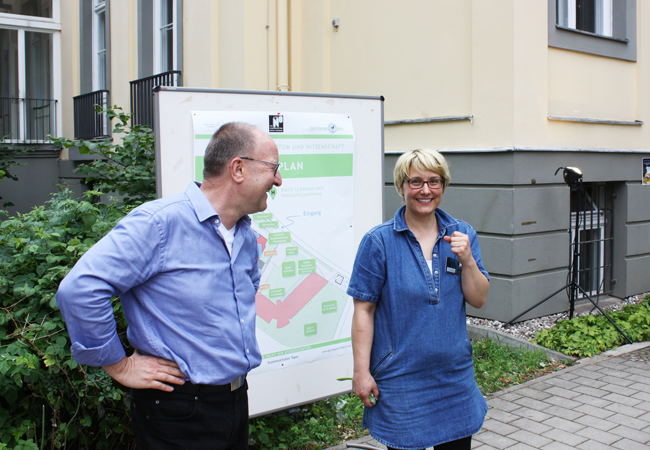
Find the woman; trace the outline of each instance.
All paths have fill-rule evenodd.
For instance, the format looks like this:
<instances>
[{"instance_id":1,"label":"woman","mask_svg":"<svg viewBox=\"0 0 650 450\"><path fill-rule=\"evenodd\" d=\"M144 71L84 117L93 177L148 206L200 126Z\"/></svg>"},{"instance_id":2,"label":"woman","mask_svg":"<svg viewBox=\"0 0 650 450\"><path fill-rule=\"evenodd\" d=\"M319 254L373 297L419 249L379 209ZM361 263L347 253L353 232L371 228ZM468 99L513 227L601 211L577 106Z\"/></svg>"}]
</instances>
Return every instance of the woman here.
<instances>
[{"instance_id":1,"label":"woman","mask_svg":"<svg viewBox=\"0 0 650 450\"><path fill-rule=\"evenodd\" d=\"M476 232L466 223L453 218L438 207L450 179L447 163L440 153L430 150L412 150L398 158L394 172L395 186L404 203L393 219L370 230L360 244L348 290L354 301L355 308L352 327L352 340L354 360L353 390L365 405L363 424L375 439L391 449L421 449L432 446L436 449L471 449L471 435L480 430L488 407L474 380L472 348L466 329L465 302L477 308L483 307L489 287L489 277L482 264Z\"/></svg>"}]
</instances>

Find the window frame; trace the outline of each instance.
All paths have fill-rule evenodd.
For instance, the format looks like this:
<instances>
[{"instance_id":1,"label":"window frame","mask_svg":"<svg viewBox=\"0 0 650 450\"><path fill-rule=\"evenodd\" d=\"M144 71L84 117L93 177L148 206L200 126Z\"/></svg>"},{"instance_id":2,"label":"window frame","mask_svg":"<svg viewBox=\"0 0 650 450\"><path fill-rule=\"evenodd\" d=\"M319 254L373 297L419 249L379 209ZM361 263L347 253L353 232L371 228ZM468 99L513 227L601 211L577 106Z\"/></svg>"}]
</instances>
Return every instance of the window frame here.
<instances>
[{"instance_id":1,"label":"window frame","mask_svg":"<svg viewBox=\"0 0 650 450\"><path fill-rule=\"evenodd\" d=\"M595 9L594 12L594 34L606 37L613 37L613 0L593 0ZM590 32L578 27L578 20L577 9L579 0L557 0L557 22L559 26L573 30Z\"/></svg>"},{"instance_id":2,"label":"window frame","mask_svg":"<svg viewBox=\"0 0 650 450\"><path fill-rule=\"evenodd\" d=\"M179 70L179 13L178 9L179 5L177 0L154 0L153 5L153 68L154 74L166 73L170 71ZM166 41L163 36L170 28L172 31L172 58L171 67L162 67L165 61L164 54L168 49L165 47ZM162 24L162 15L163 11L162 4L165 1L172 1L172 20L166 24Z\"/></svg>"},{"instance_id":3,"label":"window frame","mask_svg":"<svg viewBox=\"0 0 650 450\"><path fill-rule=\"evenodd\" d=\"M612 0L612 37L567 27L558 24L557 12L559 0L548 0L548 43L549 47L565 49L612 58L633 61L637 61L637 0Z\"/></svg>"},{"instance_id":4,"label":"window frame","mask_svg":"<svg viewBox=\"0 0 650 450\"><path fill-rule=\"evenodd\" d=\"M107 59L108 55L107 42L107 22L108 8L107 1L103 0L93 0L92 23L92 87L93 91L103 90L107 88ZM100 24L99 16L103 14L103 23ZM103 49L100 49L100 42L103 37ZM103 52L103 65L101 55Z\"/></svg>"},{"instance_id":5,"label":"window frame","mask_svg":"<svg viewBox=\"0 0 650 450\"><path fill-rule=\"evenodd\" d=\"M0 13L0 28L17 31L18 69L17 88L18 98L24 99L27 93L26 64L26 46L25 33L29 32L51 34L51 63L50 96L55 102L55 114L57 119L62 117L62 106L61 97L62 89L61 72L62 68L61 57L61 33L60 10L60 0L52 0L52 18L39 17L5 13ZM24 131L26 126L24 122L23 103L19 107L19 131ZM56 135L60 136L62 132L62 120L56 120ZM19 138L10 140L12 142L22 142Z\"/></svg>"}]
</instances>

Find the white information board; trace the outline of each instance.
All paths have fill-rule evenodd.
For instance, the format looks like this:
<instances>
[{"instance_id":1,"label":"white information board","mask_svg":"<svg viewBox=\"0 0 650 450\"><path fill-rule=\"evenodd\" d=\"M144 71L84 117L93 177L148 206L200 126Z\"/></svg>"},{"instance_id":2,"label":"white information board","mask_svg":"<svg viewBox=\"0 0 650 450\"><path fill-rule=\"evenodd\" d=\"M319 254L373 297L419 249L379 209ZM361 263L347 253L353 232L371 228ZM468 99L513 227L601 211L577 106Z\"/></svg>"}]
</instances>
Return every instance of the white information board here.
<instances>
[{"instance_id":1,"label":"white information board","mask_svg":"<svg viewBox=\"0 0 650 450\"><path fill-rule=\"evenodd\" d=\"M382 221L383 163L383 98L278 92L217 90L161 87L154 92L158 197L182 193L192 180L201 181L203 153L210 136L223 123L234 120L252 123L272 137L278 146L283 184L270 192L267 211L252 216L254 229L257 233L262 277L257 297L257 335L263 357L262 365L249 375L250 416L256 416L348 392L351 388L350 382L336 379L352 375L350 332L353 301L345 294L357 247L364 233Z\"/></svg>"}]
</instances>

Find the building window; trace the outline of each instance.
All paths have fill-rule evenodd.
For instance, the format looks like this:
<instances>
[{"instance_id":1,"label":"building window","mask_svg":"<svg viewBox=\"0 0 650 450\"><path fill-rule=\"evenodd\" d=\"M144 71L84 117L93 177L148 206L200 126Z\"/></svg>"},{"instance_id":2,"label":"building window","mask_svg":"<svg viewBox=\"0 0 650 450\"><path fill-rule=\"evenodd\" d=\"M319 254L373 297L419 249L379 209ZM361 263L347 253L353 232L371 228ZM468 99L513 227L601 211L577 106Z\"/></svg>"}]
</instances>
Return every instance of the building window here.
<instances>
[{"instance_id":1,"label":"building window","mask_svg":"<svg viewBox=\"0 0 650 450\"><path fill-rule=\"evenodd\" d=\"M0 13L14 14L46 18L53 18L52 11L52 0L32 0L28 1L22 0L2 0L0 3Z\"/></svg>"},{"instance_id":2,"label":"building window","mask_svg":"<svg viewBox=\"0 0 650 450\"><path fill-rule=\"evenodd\" d=\"M177 31L178 27L176 25L178 22L176 0L155 0L154 5L154 73L164 73L178 69L178 53L177 49L178 45Z\"/></svg>"},{"instance_id":3,"label":"building window","mask_svg":"<svg viewBox=\"0 0 650 450\"><path fill-rule=\"evenodd\" d=\"M107 55L106 44L106 2L103 0L94 0L93 22L92 26L93 32L93 68L92 72L93 80L93 91L106 89L106 71L107 67L106 60Z\"/></svg>"},{"instance_id":4,"label":"building window","mask_svg":"<svg viewBox=\"0 0 650 450\"><path fill-rule=\"evenodd\" d=\"M548 46L614 58L632 61L636 61L637 46L636 41L636 0L548 0Z\"/></svg>"},{"instance_id":5,"label":"building window","mask_svg":"<svg viewBox=\"0 0 650 450\"><path fill-rule=\"evenodd\" d=\"M606 184L584 183L584 189L573 189L571 193L571 223L572 255L576 230L578 230L578 258L572 264L577 264L578 284L589 296L597 296L611 293L612 261L612 245L613 241L612 222L612 187ZM579 292L578 298L582 297Z\"/></svg>"},{"instance_id":6,"label":"building window","mask_svg":"<svg viewBox=\"0 0 650 450\"><path fill-rule=\"evenodd\" d=\"M592 33L603 36L613 37L613 0L558 0L557 5L557 21L558 25L568 28Z\"/></svg>"},{"instance_id":7,"label":"building window","mask_svg":"<svg viewBox=\"0 0 650 450\"><path fill-rule=\"evenodd\" d=\"M58 0L0 1L0 136L11 135L8 139L12 142L41 143L47 141L47 135L59 135L57 120L58 109L57 100L60 96L60 77L52 71L60 62L60 23L58 19Z\"/></svg>"}]
</instances>

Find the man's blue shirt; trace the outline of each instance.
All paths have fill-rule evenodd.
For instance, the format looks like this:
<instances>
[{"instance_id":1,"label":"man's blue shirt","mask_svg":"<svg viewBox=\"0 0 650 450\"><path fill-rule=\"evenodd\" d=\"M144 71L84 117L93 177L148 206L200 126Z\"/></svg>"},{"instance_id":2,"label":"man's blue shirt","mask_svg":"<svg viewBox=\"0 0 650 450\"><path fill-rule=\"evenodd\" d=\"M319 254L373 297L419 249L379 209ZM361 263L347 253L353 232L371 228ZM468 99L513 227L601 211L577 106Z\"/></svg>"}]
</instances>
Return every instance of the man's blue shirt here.
<instances>
[{"instance_id":1,"label":"man's blue shirt","mask_svg":"<svg viewBox=\"0 0 650 450\"><path fill-rule=\"evenodd\" d=\"M257 242L248 215L238 220L231 256L219 231L220 217L196 183L192 183L184 193L147 203L135 209L83 256L62 282L57 293L57 302L65 318L72 342L71 350L77 363L98 366L114 364L126 355L117 334L110 297L119 296L129 326L127 336L130 344L143 353L173 360L193 384L224 384L260 365L261 357L255 336L255 297L260 277Z\"/></svg>"}]
</instances>

